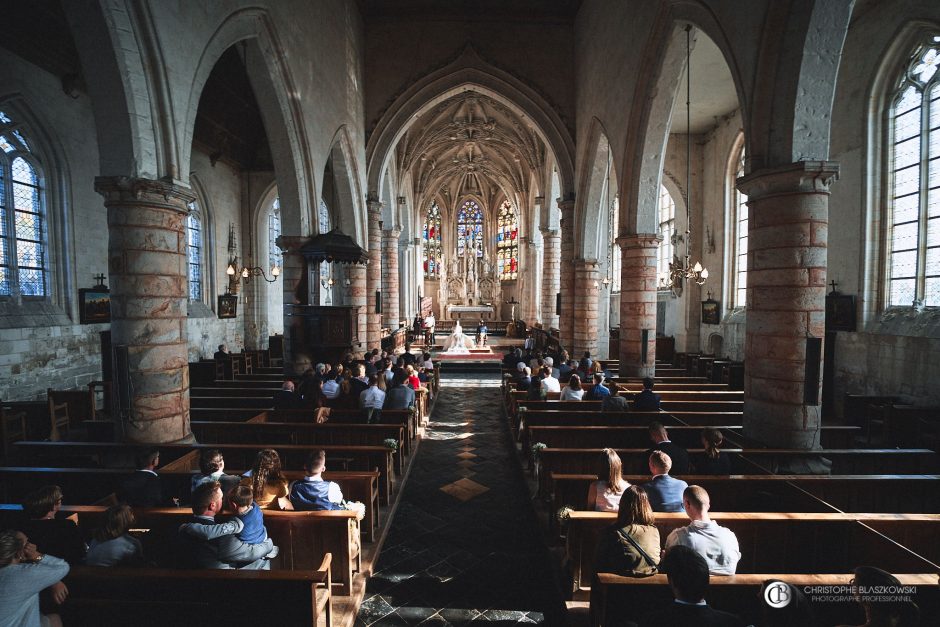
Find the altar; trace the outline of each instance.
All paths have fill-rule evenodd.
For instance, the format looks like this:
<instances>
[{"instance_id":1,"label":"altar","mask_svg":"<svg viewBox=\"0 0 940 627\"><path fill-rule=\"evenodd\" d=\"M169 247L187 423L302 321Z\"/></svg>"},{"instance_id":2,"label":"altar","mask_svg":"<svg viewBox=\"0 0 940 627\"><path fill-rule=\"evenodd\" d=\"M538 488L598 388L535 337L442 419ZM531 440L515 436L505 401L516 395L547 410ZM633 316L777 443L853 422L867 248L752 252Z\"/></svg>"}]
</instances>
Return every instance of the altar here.
<instances>
[{"instance_id":1,"label":"altar","mask_svg":"<svg viewBox=\"0 0 940 627\"><path fill-rule=\"evenodd\" d=\"M447 317L451 320L463 319L465 316L474 320L482 318L488 320L493 320L495 311L492 306L447 305Z\"/></svg>"}]
</instances>

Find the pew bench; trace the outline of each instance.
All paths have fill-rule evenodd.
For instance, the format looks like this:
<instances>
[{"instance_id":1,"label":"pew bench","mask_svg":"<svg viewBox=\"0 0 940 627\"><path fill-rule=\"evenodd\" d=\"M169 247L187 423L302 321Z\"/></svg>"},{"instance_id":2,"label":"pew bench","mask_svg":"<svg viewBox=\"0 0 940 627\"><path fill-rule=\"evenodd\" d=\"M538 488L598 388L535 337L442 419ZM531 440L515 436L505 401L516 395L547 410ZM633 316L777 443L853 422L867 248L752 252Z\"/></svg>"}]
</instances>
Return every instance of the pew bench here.
<instances>
[{"instance_id":1,"label":"pew bench","mask_svg":"<svg viewBox=\"0 0 940 627\"><path fill-rule=\"evenodd\" d=\"M608 573L598 573L596 593L592 595L591 616L592 627L615 627L628 620L639 621L646 612L664 607L673 602L673 595L665 574L660 574L645 578L630 578ZM794 586L802 591L811 586L849 586L853 574L793 574L770 571L764 574L739 574L732 576L711 576L706 599L709 605L717 609L737 614L748 624L763 624L763 616L767 606L760 594L763 582L770 579L781 580ZM825 601L823 595L816 595L817 600L813 601L813 595L808 595L817 623L821 625L860 624L866 620L860 605L840 599ZM940 588L935 574L897 574L902 586L916 586L916 592L912 600L919 606L922 617L937 616L940 611Z\"/></svg>"},{"instance_id":2,"label":"pew bench","mask_svg":"<svg viewBox=\"0 0 940 627\"><path fill-rule=\"evenodd\" d=\"M737 574L773 572L799 574L835 574L849 572L858 564L874 564L890 572L911 573L927 573L936 571L936 566L924 555L936 551L933 547L940 529L940 514L875 514L755 512L711 512L711 518L734 532L738 540L742 556L737 566ZM566 546L566 557L571 568L575 593L589 589L594 575L593 565L602 531L616 521L616 513L575 511L569 516ZM656 523L663 547L671 530L689 525L689 518L683 513L655 513ZM908 524L918 529L908 537L914 543L902 546L871 527L871 523L883 525L894 524L896 529Z\"/></svg>"},{"instance_id":3,"label":"pew bench","mask_svg":"<svg viewBox=\"0 0 940 627\"><path fill-rule=\"evenodd\" d=\"M83 566L72 567L65 581L70 594L61 611L64 624L106 627L184 625L198 621L204 624L268 624L275 615L277 624L316 627L322 617L327 627L333 624L332 597L330 569L332 555L326 554L316 570L278 571L188 570L153 568L98 568ZM277 599L276 605L260 600Z\"/></svg>"}]
</instances>

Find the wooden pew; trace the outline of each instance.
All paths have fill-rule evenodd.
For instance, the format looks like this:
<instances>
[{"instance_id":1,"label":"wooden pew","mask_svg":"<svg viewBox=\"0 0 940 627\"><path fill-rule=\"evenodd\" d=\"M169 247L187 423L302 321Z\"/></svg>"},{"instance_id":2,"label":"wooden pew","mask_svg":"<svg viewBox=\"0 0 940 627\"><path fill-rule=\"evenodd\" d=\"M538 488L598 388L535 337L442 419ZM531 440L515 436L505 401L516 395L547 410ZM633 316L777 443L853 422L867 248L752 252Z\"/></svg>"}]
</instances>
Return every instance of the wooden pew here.
<instances>
[{"instance_id":1,"label":"wooden pew","mask_svg":"<svg viewBox=\"0 0 940 627\"><path fill-rule=\"evenodd\" d=\"M333 582L342 596L351 594L353 573L359 571L361 556L360 527L355 512L346 510L307 512L265 510L264 523L270 537L280 550L279 555L272 562L272 570L316 570L327 553L332 553L331 571ZM135 528L150 530L142 540L148 559L154 559L159 567L174 566L163 562L174 557L175 538L180 525L190 520L192 513L188 508L135 508ZM90 537L94 529L103 525L106 519L107 506L63 506L60 510L64 516L74 519L86 537ZM0 505L0 518L7 519L21 514L19 505Z\"/></svg>"},{"instance_id":2,"label":"wooden pew","mask_svg":"<svg viewBox=\"0 0 940 627\"><path fill-rule=\"evenodd\" d=\"M695 400L688 401L674 400L662 400L661 405L661 411L668 413L677 412L743 412L743 401L717 401ZM535 401L524 399L524 393L513 392L521 397L514 397L515 405L519 407L525 406L529 410L583 411L601 411L601 401L561 401L557 400Z\"/></svg>"},{"instance_id":3,"label":"wooden pew","mask_svg":"<svg viewBox=\"0 0 940 627\"><path fill-rule=\"evenodd\" d=\"M664 607L673 602L673 595L665 575L656 575L646 578L629 578L601 572L598 576L598 588L592 596L591 614L593 627L605 627L618 625L627 620L639 620L648 611ZM736 614L742 618L745 624L762 624L767 606L760 593L763 582L770 579L781 580L794 586L802 591L812 586L831 587L849 587L853 574L794 574L774 572L763 574L742 574L731 576L712 576L706 598L710 606ZM838 595L808 595L818 625L861 624L866 619L859 605L844 600L851 597L849 592L840 591ZM917 587L912 599L919 607L922 617L937 616L940 611L940 590L936 574L896 574L902 585ZM828 596L841 596L838 600L823 600Z\"/></svg>"},{"instance_id":4,"label":"wooden pew","mask_svg":"<svg viewBox=\"0 0 940 627\"><path fill-rule=\"evenodd\" d=\"M385 440L394 440L397 444L397 448L393 453L396 471L401 472L403 467L403 456L405 449L404 426L398 425L372 424L374 425L356 424L268 422L260 420L256 422L233 422L215 421L209 422L191 421L190 425L193 433L201 443L243 443L273 446L284 444L308 445L312 448L320 444L339 445L352 445L385 446Z\"/></svg>"},{"instance_id":5,"label":"wooden pew","mask_svg":"<svg viewBox=\"0 0 940 627\"><path fill-rule=\"evenodd\" d=\"M636 448L651 445L648 428L644 425L592 426L558 426L550 425L538 426L528 425L529 437L532 442L541 442L552 448L601 448L605 447L622 448ZM823 426L820 431L824 448L849 448L854 442L854 436L862 430L856 426ZM670 440L685 448L701 448L702 426L675 425L667 425ZM732 446L741 444L748 441L741 433L744 428L739 424L728 423L724 425L712 425L722 431L726 441Z\"/></svg>"},{"instance_id":6,"label":"wooden pew","mask_svg":"<svg viewBox=\"0 0 940 627\"><path fill-rule=\"evenodd\" d=\"M277 571L187 570L144 568L103 568L73 566L65 580L70 596L61 611L64 624L105 627L185 625L197 621L216 625L269 624L274 612L277 624L317 627L319 618L324 616L327 627L332 626L331 554L326 554L316 570ZM272 611L272 603L255 602L260 599L276 599L276 611Z\"/></svg>"},{"instance_id":7,"label":"wooden pew","mask_svg":"<svg viewBox=\"0 0 940 627\"><path fill-rule=\"evenodd\" d=\"M738 540L742 556L737 568L739 574L775 572L781 573L832 574L849 572L858 564L875 564L890 572L913 573L935 572L936 566L922 553L930 552L940 530L940 514L884 514L711 512L711 518L734 532ZM597 544L603 529L616 521L616 513L578 511L570 514L565 552L574 576L574 590L585 590L591 586ZM903 546L873 530L866 524L872 521L883 524L898 524L926 525L933 535L932 539ZM663 545L672 530L690 524L685 513L656 513L656 523ZM921 533L913 540L922 540L925 534Z\"/></svg>"},{"instance_id":8,"label":"wooden pew","mask_svg":"<svg viewBox=\"0 0 940 627\"><path fill-rule=\"evenodd\" d=\"M134 455L142 450L153 449L153 445L89 442L44 442L27 441L15 443L17 455L32 462L45 462L45 465L121 467L127 468L135 466ZM199 451L216 447L222 452L229 467L250 468L260 446L251 444L161 444L159 448L164 466L189 470L198 468ZM391 491L392 459L392 450L384 446L316 445L327 452L327 459L345 458L349 460L349 470L378 470L380 474L379 491L381 502L387 505ZM302 470L305 456L312 450L310 446L284 444L276 447L285 469ZM71 463L77 460L85 460L79 463Z\"/></svg>"},{"instance_id":9,"label":"wooden pew","mask_svg":"<svg viewBox=\"0 0 940 627\"><path fill-rule=\"evenodd\" d=\"M918 513L940 513L940 475L737 475L723 476L701 475L682 475L681 479L708 490L714 509L722 511L762 511L817 512L833 511L889 513L897 512ZM593 504L586 501L590 485L599 478L594 474L567 474L555 473L551 476L552 512L556 512L565 505L582 510L593 510ZM625 475L625 479L632 484L641 484L650 480L650 475Z\"/></svg>"},{"instance_id":10,"label":"wooden pew","mask_svg":"<svg viewBox=\"0 0 940 627\"><path fill-rule=\"evenodd\" d=\"M280 386L274 387L228 387L190 387L190 398L201 397L214 397L237 398L245 397L273 399L273 395L281 390Z\"/></svg>"},{"instance_id":11,"label":"wooden pew","mask_svg":"<svg viewBox=\"0 0 940 627\"><path fill-rule=\"evenodd\" d=\"M886 474L933 474L937 468L937 454L927 449L836 449L805 451L785 449L723 449L732 459L732 470L739 474L754 474L761 471L775 473L777 466L791 460L811 458L825 458L832 461L831 474L842 475ZM596 467L601 456L601 450L596 448L569 449L547 448L539 452L541 468L540 479L540 491L544 495L550 473L581 474L596 472ZM647 448L617 449L622 461L625 474L643 474L648 471ZM690 456L701 453L703 449L689 449Z\"/></svg>"},{"instance_id":12,"label":"wooden pew","mask_svg":"<svg viewBox=\"0 0 940 627\"><path fill-rule=\"evenodd\" d=\"M267 411L254 408L190 408L190 419L193 421L247 421Z\"/></svg>"},{"instance_id":13,"label":"wooden pew","mask_svg":"<svg viewBox=\"0 0 940 627\"><path fill-rule=\"evenodd\" d=\"M129 469L104 468L0 467L0 500L9 503L20 503L29 492L47 485L57 485L62 489L68 503L74 505L86 505L103 504L109 495L117 491L120 482L128 476ZM346 500L363 502L366 507L366 517L361 523L363 535L371 542L375 539L375 530L381 523L379 489L379 471L328 471L323 473L324 479L339 484ZM185 469L158 469L164 495L178 497L184 506L189 504L192 478L200 471ZM285 470L284 475L290 482L304 478L304 472L299 470ZM229 474L239 476L245 471L229 470Z\"/></svg>"},{"instance_id":14,"label":"wooden pew","mask_svg":"<svg viewBox=\"0 0 940 627\"><path fill-rule=\"evenodd\" d=\"M216 396L212 397L206 396L195 396L190 398L191 408L232 408L243 409L250 408L259 410L273 409L273 396L264 396L260 397L254 396Z\"/></svg>"},{"instance_id":15,"label":"wooden pew","mask_svg":"<svg viewBox=\"0 0 940 627\"><path fill-rule=\"evenodd\" d=\"M412 447L412 443L417 437L417 413L406 410L382 410L382 425L399 425L404 427L407 435L405 455L409 455ZM309 422L313 420L312 410L272 410L258 413L258 422L283 422L288 423ZM339 424L361 424L364 419L362 411L357 409L330 409L328 423Z\"/></svg>"}]
</instances>

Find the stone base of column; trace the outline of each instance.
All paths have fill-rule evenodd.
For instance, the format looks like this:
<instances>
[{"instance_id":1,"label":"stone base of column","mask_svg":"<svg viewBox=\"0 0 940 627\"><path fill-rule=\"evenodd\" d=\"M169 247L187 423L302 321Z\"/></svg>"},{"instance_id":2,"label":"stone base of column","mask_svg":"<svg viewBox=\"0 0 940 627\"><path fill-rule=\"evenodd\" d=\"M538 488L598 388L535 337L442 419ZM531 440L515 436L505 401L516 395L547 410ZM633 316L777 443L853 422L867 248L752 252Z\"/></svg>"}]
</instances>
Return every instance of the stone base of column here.
<instances>
[{"instance_id":1,"label":"stone base of column","mask_svg":"<svg viewBox=\"0 0 940 627\"><path fill-rule=\"evenodd\" d=\"M620 377L653 377L655 373L657 285L657 249L662 238L655 234L640 234L620 237L616 240L622 251L620 307L619 370ZM643 332L647 334L644 348Z\"/></svg>"}]
</instances>

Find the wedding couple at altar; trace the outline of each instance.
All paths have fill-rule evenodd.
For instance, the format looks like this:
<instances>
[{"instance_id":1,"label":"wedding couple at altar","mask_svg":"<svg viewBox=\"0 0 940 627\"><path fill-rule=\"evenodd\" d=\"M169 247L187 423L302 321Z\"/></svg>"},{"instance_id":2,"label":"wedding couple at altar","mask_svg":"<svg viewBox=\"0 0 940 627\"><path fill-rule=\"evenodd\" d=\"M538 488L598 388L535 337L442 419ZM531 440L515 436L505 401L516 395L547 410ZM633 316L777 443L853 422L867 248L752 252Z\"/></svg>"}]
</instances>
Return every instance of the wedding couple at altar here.
<instances>
[{"instance_id":1,"label":"wedding couple at altar","mask_svg":"<svg viewBox=\"0 0 940 627\"><path fill-rule=\"evenodd\" d=\"M464 334L459 320L455 322L453 331L451 335L447 337L443 345L444 352L451 353L469 353L471 349L477 347L474 339Z\"/></svg>"}]
</instances>

